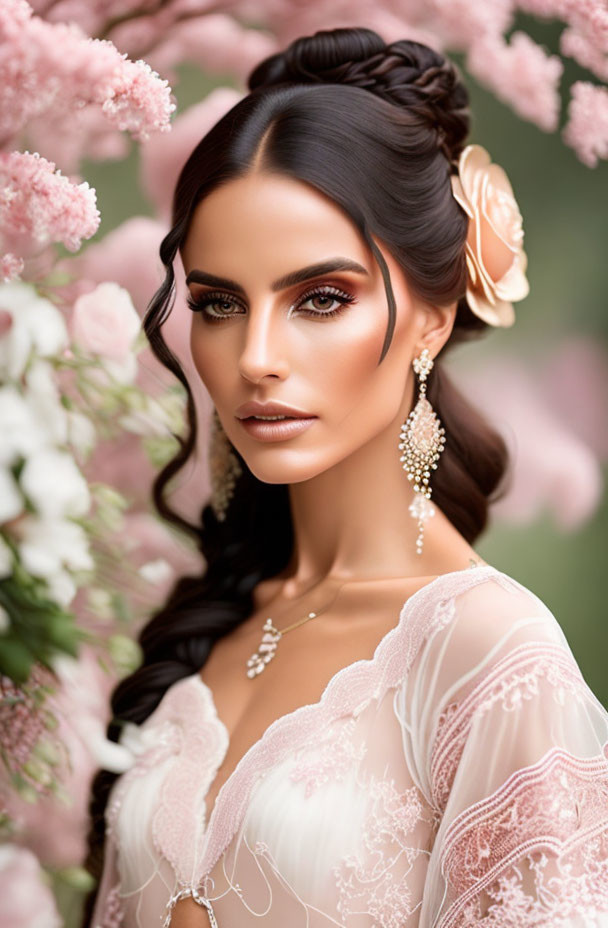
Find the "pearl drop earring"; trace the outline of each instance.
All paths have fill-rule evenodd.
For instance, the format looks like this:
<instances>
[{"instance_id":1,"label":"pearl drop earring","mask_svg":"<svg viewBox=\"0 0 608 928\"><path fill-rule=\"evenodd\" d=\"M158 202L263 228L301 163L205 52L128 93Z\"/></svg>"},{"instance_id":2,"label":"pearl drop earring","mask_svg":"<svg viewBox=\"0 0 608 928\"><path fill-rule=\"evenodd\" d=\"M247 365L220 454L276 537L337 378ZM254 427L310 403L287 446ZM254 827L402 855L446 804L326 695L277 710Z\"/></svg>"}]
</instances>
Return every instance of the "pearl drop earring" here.
<instances>
[{"instance_id":1,"label":"pearl drop earring","mask_svg":"<svg viewBox=\"0 0 608 928\"><path fill-rule=\"evenodd\" d=\"M418 357L412 361L414 370L419 376L419 399L402 426L400 437L399 449L403 452L400 458L409 481L414 481L415 500L410 504L409 510L412 516L418 520L418 536L416 542L416 552L422 554L424 526L427 520L435 514L435 508L430 501L432 491L429 485L430 469L437 469L437 462L445 446L445 431L426 396L426 380L434 364L430 356L428 348L424 348Z\"/></svg>"}]
</instances>

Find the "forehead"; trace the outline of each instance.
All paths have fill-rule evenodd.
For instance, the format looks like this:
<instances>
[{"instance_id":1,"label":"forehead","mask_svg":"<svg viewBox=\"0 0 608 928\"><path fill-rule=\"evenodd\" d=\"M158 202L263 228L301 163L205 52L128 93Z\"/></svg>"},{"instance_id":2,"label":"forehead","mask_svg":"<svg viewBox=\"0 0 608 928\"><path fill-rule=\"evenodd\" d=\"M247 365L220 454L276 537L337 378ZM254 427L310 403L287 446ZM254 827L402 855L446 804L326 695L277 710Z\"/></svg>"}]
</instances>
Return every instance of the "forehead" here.
<instances>
[{"instance_id":1,"label":"forehead","mask_svg":"<svg viewBox=\"0 0 608 928\"><path fill-rule=\"evenodd\" d=\"M350 217L327 196L304 182L276 174L254 173L230 181L211 192L195 209L184 245L181 250L186 272L198 266L217 274L268 274L269 278L336 254L353 258L368 269L372 268L371 256L367 245Z\"/></svg>"}]
</instances>

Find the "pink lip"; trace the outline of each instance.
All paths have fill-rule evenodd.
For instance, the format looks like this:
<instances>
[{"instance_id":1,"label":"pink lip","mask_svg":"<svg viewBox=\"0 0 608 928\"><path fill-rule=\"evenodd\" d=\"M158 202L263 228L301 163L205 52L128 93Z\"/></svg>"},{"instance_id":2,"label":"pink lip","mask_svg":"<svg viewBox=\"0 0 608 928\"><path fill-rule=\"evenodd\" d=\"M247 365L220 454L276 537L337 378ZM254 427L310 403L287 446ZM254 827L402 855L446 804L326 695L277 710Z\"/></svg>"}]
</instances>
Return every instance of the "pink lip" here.
<instances>
[{"instance_id":1,"label":"pink lip","mask_svg":"<svg viewBox=\"0 0 608 928\"><path fill-rule=\"evenodd\" d=\"M287 421L267 421L257 420L253 418L240 419L241 424L248 434L260 441L267 442L286 440L303 432L311 426L317 417L310 417L304 418L300 417L286 420Z\"/></svg>"},{"instance_id":2,"label":"pink lip","mask_svg":"<svg viewBox=\"0 0 608 928\"><path fill-rule=\"evenodd\" d=\"M236 411L237 418L242 419L257 415L266 416L280 415L295 418L309 418L312 416L309 412L277 402L273 402L261 403L257 401L250 401L241 405Z\"/></svg>"}]
</instances>

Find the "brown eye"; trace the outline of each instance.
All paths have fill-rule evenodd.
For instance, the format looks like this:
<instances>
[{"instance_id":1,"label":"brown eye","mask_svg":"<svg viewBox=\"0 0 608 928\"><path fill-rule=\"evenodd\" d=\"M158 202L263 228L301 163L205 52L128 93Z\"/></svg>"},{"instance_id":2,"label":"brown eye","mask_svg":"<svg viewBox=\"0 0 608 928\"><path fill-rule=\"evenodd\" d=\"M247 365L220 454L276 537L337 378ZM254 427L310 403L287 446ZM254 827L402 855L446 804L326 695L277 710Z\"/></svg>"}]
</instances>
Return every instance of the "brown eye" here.
<instances>
[{"instance_id":1,"label":"brown eye","mask_svg":"<svg viewBox=\"0 0 608 928\"><path fill-rule=\"evenodd\" d=\"M195 312L202 312L206 320L213 322L220 321L225 318L231 318L232 316L242 314L230 310L230 306L239 306L229 294L215 293L208 293L196 299L189 296L186 301L191 310ZM209 311L212 307L213 311Z\"/></svg>"},{"instance_id":2,"label":"brown eye","mask_svg":"<svg viewBox=\"0 0 608 928\"><path fill-rule=\"evenodd\" d=\"M345 310L347 304L355 302L354 296L346 292L333 287L326 287L307 292L298 303L298 311L303 313L311 317L330 317L338 315ZM317 306L311 310L301 308L306 302L311 303L317 300ZM334 308L328 308L333 304L339 304Z\"/></svg>"}]
</instances>

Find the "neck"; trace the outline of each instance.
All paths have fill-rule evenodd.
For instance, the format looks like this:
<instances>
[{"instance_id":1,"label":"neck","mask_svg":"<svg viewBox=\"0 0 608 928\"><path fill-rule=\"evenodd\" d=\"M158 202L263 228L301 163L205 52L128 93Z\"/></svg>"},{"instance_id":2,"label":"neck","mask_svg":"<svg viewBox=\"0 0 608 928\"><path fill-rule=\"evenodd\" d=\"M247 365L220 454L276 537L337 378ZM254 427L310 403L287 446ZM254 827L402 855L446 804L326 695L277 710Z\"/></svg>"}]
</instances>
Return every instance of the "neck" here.
<instances>
[{"instance_id":1,"label":"neck","mask_svg":"<svg viewBox=\"0 0 608 928\"><path fill-rule=\"evenodd\" d=\"M434 576L450 570L469 566L469 557L475 553L433 501L436 514L425 523L423 551L420 555L415 551L419 524L407 509L416 495L399 460L399 424L382 433L334 466L307 480L289 485L289 493L294 532L294 548L291 561L281 576L286 580L282 595L294 599L326 580L338 581Z\"/></svg>"}]
</instances>

